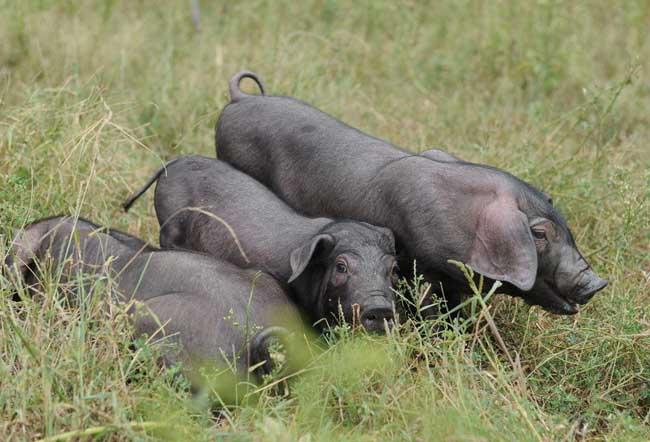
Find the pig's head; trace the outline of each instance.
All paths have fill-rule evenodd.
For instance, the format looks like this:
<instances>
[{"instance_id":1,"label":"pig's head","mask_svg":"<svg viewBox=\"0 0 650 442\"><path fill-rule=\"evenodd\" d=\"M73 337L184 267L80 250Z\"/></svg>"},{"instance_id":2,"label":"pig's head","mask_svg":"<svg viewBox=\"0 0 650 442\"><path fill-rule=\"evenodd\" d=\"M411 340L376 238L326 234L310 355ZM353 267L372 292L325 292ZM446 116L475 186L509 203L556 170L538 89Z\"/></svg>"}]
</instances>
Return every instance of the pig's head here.
<instances>
[{"instance_id":1,"label":"pig's head","mask_svg":"<svg viewBox=\"0 0 650 442\"><path fill-rule=\"evenodd\" d=\"M360 323L370 332L382 332L386 325L392 326L394 319L394 294L391 288L397 277L394 236L390 230L360 222L342 221L332 223L326 226L306 243L292 252L290 258L292 273L289 282L297 295L299 303L318 320L335 321L342 315L347 323Z\"/></svg>"},{"instance_id":2,"label":"pig's head","mask_svg":"<svg viewBox=\"0 0 650 442\"><path fill-rule=\"evenodd\" d=\"M515 190L499 194L488 204L476 208L477 219L476 236L472 246L469 264L478 272L488 277L506 282L505 291L515 296L520 296L528 303L540 306L553 313L569 315L577 313L580 305L587 303L596 293L607 285L607 281L598 277L579 251L565 220L553 206L550 197L520 181Z\"/></svg>"}]
</instances>

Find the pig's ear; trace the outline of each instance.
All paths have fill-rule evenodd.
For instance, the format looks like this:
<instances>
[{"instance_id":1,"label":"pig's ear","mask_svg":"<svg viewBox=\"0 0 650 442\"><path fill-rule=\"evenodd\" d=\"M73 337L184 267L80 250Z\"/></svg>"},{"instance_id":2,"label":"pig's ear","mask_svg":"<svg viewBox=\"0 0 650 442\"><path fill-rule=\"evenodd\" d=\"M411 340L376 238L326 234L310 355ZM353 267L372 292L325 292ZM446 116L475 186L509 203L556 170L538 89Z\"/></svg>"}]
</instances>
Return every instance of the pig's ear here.
<instances>
[{"instance_id":1,"label":"pig's ear","mask_svg":"<svg viewBox=\"0 0 650 442\"><path fill-rule=\"evenodd\" d=\"M309 242L291 252L290 259L290 263L292 274L288 281L290 284L302 274L314 257L321 253L329 252L335 245L336 241L332 235L326 234L318 234L312 238Z\"/></svg>"},{"instance_id":2,"label":"pig's ear","mask_svg":"<svg viewBox=\"0 0 650 442\"><path fill-rule=\"evenodd\" d=\"M5 260L5 270L14 275L17 275L24 280L30 267L34 262L38 248L40 247L41 236L38 230L29 228L25 230L15 230L13 240Z\"/></svg>"},{"instance_id":3,"label":"pig's ear","mask_svg":"<svg viewBox=\"0 0 650 442\"><path fill-rule=\"evenodd\" d=\"M489 278L509 282L524 291L530 290L535 282L538 264L537 253L526 215L520 211L514 201L501 198L491 203L480 211L475 240L470 253L469 264L475 271Z\"/></svg>"}]
</instances>

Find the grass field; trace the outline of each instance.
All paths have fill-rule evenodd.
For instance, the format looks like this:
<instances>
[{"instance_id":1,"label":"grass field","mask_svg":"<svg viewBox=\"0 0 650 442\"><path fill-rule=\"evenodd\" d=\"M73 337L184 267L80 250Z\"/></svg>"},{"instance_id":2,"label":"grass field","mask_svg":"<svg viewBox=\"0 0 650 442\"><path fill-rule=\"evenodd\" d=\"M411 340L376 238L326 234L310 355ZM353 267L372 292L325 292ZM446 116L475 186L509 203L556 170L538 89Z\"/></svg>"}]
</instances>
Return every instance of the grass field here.
<instances>
[{"instance_id":1,"label":"grass field","mask_svg":"<svg viewBox=\"0 0 650 442\"><path fill-rule=\"evenodd\" d=\"M155 241L158 231L150 195L124 215L119 204L164 161L185 153L214 155L214 124L227 99L227 80L243 67L261 74L271 94L296 96L367 132L415 150L440 147L468 160L502 167L550 193L567 218L583 252L611 284L575 317L558 317L498 295L488 306L507 350L500 349L482 311L470 318L463 333L429 324L406 324L400 333L384 338L353 337L347 330L299 376L291 380L289 397L264 391L219 414L211 412L204 399L192 397L183 378L155 366L156 347L141 343L132 351L127 318L120 306L107 306L106 293L99 291L71 306L63 301L53 281L46 282L43 295L21 303L10 302L8 281L0 278L0 440L26 440L59 436L63 439L98 436L106 440L301 440L650 440L650 23L649 1L534 1L346 2L338 0L203 2L199 33L190 19L190 2L0 0L0 227L5 247L13 229L42 216L71 212Z\"/></svg>"}]
</instances>

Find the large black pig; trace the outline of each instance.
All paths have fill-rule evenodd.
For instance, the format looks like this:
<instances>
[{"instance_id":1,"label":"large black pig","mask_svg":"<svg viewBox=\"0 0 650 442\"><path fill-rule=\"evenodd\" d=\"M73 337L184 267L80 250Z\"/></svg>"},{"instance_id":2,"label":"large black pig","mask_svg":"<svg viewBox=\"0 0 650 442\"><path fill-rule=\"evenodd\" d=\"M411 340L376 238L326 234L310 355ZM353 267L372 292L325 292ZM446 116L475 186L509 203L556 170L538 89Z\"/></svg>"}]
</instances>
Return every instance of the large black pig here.
<instances>
[{"instance_id":1,"label":"large black pig","mask_svg":"<svg viewBox=\"0 0 650 442\"><path fill-rule=\"evenodd\" d=\"M400 268L412 269L412 261L417 260L418 270L438 289L441 283L450 308L458 303L467 286L462 274L449 260L463 261L487 278L504 281L503 291L557 314L574 314L597 292L607 286L607 281L598 277L579 250L565 220L545 194L515 176L493 167L461 161L446 153L435 150L416 155L355 129L301 101L288 97L245 94L239 87L240 80L247 77L257 82L263 90L260 79L251 72L240 72L230 82L231 103L224 108L216 127L217 156L265 184L294 208L308 215L346 217L390 228L395 234L398 253L403 257Z\"/></svg>"}]
</instances>

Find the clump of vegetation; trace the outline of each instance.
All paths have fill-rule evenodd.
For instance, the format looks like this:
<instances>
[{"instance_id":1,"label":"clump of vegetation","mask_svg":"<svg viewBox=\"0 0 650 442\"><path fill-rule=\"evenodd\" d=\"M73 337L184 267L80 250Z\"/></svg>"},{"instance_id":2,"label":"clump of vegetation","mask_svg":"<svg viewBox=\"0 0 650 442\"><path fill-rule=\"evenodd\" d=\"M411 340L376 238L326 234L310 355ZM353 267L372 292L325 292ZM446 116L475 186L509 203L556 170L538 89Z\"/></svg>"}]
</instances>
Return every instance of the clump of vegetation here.
<instances>
[{"instance_id":1,"label":"clump of vegetation","mask_svg":"<svg viewBox=\"0 0 650 442\"><path fill-rule=\"evenodd\" d=\"M36 218L61 213L78 214L155 242L158 230L152 206L141 202L126 216L119 204L164 161L185 153L214 155L214 122L227 100L227 79L244 67L262 75L270 93L296 96L367 132L419 151L438 146L463 158L506 169L550 193L566 215L582 251L611 284L575 317L557 317L496 293L485 306L476 296L467 306L467 320L445 327L438 321L409 321L387 337L372 337L341 327L323 341L302 371L288 380L289 396L270 384L254 388L251 400L215 412L205 397L193 394L185 377L176 369L163 370L155 363L160 349L148 341L133 341L124 308L111 303L107 286L100 284L73 303L67 302L55 280L45 282L41 295L12 302L13 284L0 277L0 435L6 440L100 436L109 440L232 438L246 440L493 440L650 439L650 154L650 116L648 4L638 0L616 9L603 0L566 3L553 0L533 2L376 2L343 5L339 1L202 3L200 32L192 24L190 2L66 1L33 0L0 2L0 231L4 238L2 256L14 229Z\"/></svg>"}]
</instances>

